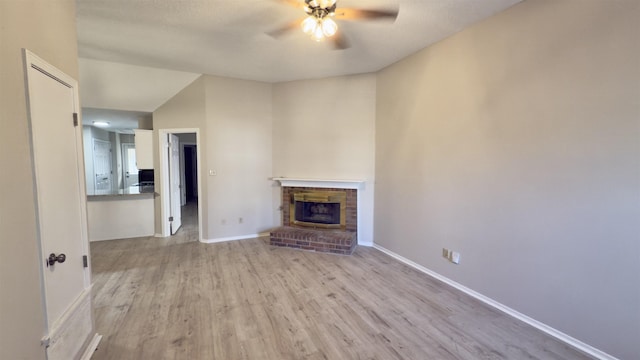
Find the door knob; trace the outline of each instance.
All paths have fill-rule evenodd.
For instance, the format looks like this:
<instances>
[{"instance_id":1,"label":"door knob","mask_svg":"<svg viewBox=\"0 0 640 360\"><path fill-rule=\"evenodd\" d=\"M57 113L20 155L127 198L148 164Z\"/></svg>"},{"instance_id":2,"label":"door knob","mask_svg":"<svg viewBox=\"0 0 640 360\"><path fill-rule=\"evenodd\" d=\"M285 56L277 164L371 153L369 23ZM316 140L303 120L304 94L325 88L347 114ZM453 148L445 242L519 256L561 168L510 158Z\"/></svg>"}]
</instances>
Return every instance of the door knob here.
<instances>
[{"instance_id":1,"label":"door knob","mask_svg":"<svg viewBox=\"0 0 640 360\"><path fill-rule=\"evenodd\" d=\"M57 262L61 263L65 262L66 258L66 255L62 253L56 256L54 253L51 253L48 258L47 261L48 266L52 266Z\"/></svg>"}]
</instances>

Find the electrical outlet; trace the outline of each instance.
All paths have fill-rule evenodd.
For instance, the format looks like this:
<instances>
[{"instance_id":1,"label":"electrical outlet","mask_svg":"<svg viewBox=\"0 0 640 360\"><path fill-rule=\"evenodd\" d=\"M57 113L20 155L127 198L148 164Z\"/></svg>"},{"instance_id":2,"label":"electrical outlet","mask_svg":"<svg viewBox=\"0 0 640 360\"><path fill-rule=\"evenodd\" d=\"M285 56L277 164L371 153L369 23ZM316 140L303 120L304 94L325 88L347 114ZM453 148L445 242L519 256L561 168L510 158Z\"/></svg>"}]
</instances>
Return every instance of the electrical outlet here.
<instances>
[{"instance_id":1,"label":"electrical outlet","mask_svg":"<svg viewBox=\"0 0 640 360\"><path fill-rule=\"evenodd\" d=\"M241 216L238 220L238 221L241 225L243 223L243 219Z\"/></svg>"},{"instance_id":2,"label":"electrical outlet","mask_svg":"<svg viewBox=\"0 0 640 360\"><path fill-rule=\"evenodd\" d=\"M460 260L460 253L456 252L451 252L451 262L453 262L455 264L459 264Z\"/></svg>"}]
</instances>

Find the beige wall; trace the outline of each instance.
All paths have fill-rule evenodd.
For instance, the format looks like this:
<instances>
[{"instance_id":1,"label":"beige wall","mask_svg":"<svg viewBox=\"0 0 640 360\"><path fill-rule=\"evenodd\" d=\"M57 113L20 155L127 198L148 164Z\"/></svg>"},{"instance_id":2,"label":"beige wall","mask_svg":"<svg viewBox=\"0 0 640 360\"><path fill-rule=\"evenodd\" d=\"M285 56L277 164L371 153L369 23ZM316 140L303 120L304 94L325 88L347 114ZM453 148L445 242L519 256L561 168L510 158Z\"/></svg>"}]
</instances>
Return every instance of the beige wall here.
<instances>
[{"instance_id":1,"label":"beige wall","mask_svg":"<svg viewBox=\"0 0 640 360\"><path fill-rule=\"evenodd\" d=\"M373 242L373 205L374 183L376 74L361 75L337 77L314 80L306 80L275 84L273 98L273 175L279 177L314 179L365 180L364 186L359 193L362 202L360 231L360 240L365 243ZM275 188L273 210L281 206L280 188ZM274 215L276 225L281 223L281 214L277 211Z\"/></svg>"},{"instance_id":2,"label":"beige wall","mask_svg":"<svg viewBox=\"0 0 640 360\"><path fill-rule=\"evenodd\" d=\"M158 129L198 128L200 132L201 142L201 162L205 163L207 156L206 151L202 151L205 148L207 141L204 136L206 128L205 83L205 77L201 76L156 110L153 114L153 121L154 135L153 133L155 181L156 192L160 191L162 179L159 170L158 136ZM155 209L155 234L162 234L161 214L160 213L162 196L156 197L154 209ZM199 195L200 199L205 198L208 190L206 181L199 179L202 193ZM201 208L203 218L207 219L208 208L202 200L198 203ZM206 221L202 223L203 234L208 234L208 224ZM201 237L207 238L201 234Z\"/></svg>"},{"instance_id":3,"label":"beige wall","mask_svg":"<svg viewBox=\"0 0 640 360\"><path fill-rule=\"evenodd\" d=\"M640 10L638 1L529 0L414 55L380 72L377 85L375 235L376 243L514 309L621 359L635 359L640 352L640 158ZM461 252L461 265L452 265L440 256L443 246Z\"/></svg>"},{"instance_id":4,"label":"beige wall","mask_svg":"<svg viewBox=\"0 0 640 360\"><path fill-rule=\"evenodd\" d=\"M270 230L273 226L271 214L271 183L268 178L272 176L271 136L272 130L272 85L267 83L210 76L206 76L206 106L207 122L206 139L207 160L202 170L209 189L207 199L209 210L208 216L209 230L207 239L212 240L241 236L248 236ZM209 170L214 170L217 176L208 176ZM243 219L241 224L239 218Z\"/></svg>"},{"instance_id":5,"label":"beige wall","mask_svg":"<svg viewBox=\"0 0 640 360\"><path fill-rule=\"evenodd\" d=\"M36 225L34 201L32 164L29 147L30 139L27 119L22 48L27 48L77 80L78 70L75 19L75 1L68 0L0 1L0 117L2 129L0 133L0 165L4 170L0 179L0 195L2 202L0 209L0 252L3 256L0 262L0 347L3 359L44 359L44 349L39 345L45 329L41 298L39 263L40 259L36 236Z\"/></svg>"},{"instance_id":6,"label":"beige wall","mask_svg":"<svg viewBox=\"0 0 640 360\"><path fill-rule=\"evenodd\" d=\"M200 182L202 189L199 199L204 221L202 240L217 240L234 237L249 236L268 230L273 226L270 180L271 172L271 84L204 75L154 112L154 125L155 141L159 129L200 128L201 176ZM156 199L156 232L160 233L159 202L161 198ZM215 171L217 176L208 176L209 170ZM156 170L159 165L156 152Z\"/></svg>"}]
</instances>

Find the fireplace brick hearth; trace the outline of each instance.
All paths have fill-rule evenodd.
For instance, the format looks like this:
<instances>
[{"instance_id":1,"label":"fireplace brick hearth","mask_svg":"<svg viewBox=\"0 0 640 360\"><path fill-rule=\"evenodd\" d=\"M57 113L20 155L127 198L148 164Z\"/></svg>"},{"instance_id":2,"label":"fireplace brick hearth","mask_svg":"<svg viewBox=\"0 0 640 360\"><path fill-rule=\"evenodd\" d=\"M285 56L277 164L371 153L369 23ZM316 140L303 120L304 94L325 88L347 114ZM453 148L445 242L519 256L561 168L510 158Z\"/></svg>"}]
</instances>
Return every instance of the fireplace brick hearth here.
<instances>
[{"instance_id":1,"label":"fireplace brick hearth","mask_svg":"<svg viewBox=\"0 0 640 360\"><path fill-rule=\"evenodd\" d=\"M352 254L357 244L357 189L331 188L299 187L292 187L286 186L282 188L282 212L283 226L272 230L270 234L270 244L276 246L286 247L311 251L348 255ZM297 225L291 222L291 201L293 194L301 192L307 192L312 191L325 192L330 191L343 192L346 194L345 209L345 221L344 226L340 229L317 228Z\"/></svg>"},{"instance_id":2,"label":"fireplace brick hearth","mask_svg":"<svg viewBox=\"0 0 640 360\"><path fill-rule=\"evenodd\" d=\"M270 240L271 245L314 251L350 255L354 251L357 241L356 232L324 229L305 229L287 226L283 226L271 231Z\"/></svg>"}]
</instances>

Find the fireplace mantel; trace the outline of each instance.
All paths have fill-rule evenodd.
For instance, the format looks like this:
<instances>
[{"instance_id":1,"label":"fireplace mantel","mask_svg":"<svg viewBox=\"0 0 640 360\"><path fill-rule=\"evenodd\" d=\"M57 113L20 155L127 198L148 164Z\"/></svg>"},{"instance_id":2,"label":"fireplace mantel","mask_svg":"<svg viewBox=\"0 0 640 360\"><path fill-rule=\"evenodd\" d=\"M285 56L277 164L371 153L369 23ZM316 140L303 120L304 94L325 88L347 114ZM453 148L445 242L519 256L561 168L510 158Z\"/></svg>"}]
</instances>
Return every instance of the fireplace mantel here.
<instances>
[{"instance_id":1,"label":"fireplace mantel","mask_svg":"<svg viewBox=\"0 0 640 360\"><path fill-rule=\"evenodd\" d=\"M311 179L289 178L279 177L281 178L273 178L274 181L279 181L283 187L302 187L325 188L333 188L356 189L361 189L365 181L363 180L346 180L324 179Z\"/></svg>"}]
</instances>

